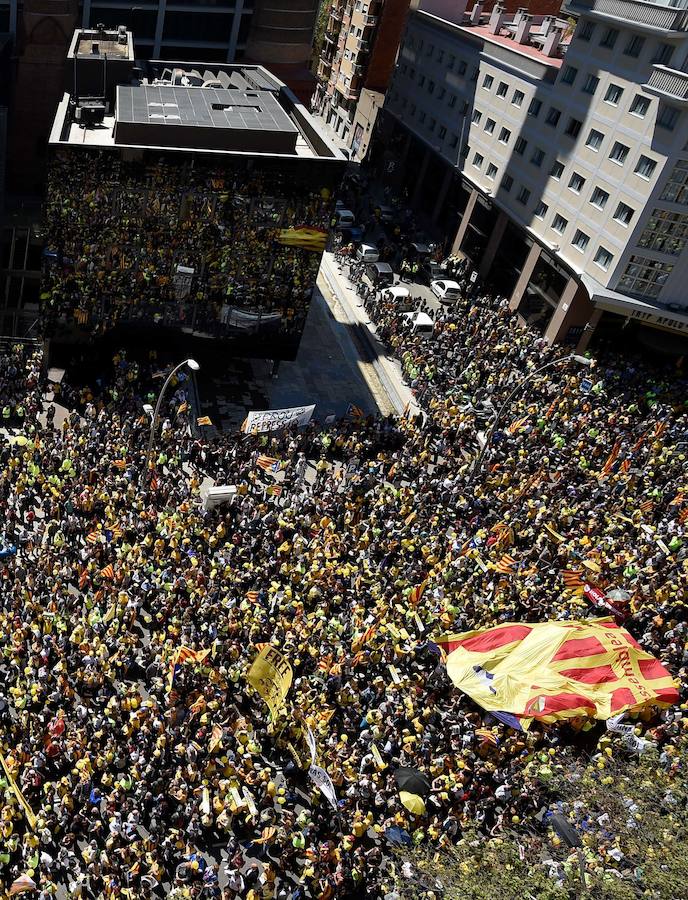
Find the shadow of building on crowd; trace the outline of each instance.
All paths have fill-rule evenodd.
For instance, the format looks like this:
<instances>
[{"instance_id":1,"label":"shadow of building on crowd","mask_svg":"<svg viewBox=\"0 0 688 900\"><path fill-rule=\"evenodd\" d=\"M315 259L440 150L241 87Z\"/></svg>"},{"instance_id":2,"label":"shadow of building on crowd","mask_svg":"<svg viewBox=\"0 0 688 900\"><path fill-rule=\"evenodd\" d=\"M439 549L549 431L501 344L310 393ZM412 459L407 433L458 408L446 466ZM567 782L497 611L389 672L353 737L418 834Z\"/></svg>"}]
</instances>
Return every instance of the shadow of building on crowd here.
<instances>
[{"instance_id":1,"label":"shadow of building on crowd","mask_svg":"<svg viewBox=\"0 0 688 900\"><path fill-rule=\"evenodd\" d=\"M134 64L132 35L123 32L77 32L69 51L76 78L59 105L50 140L49 175L46 208L47 232L40 316L51 359L66 361L72 355L121 345L170 350L176 345L203 361L228 354L292 360L297 353L333 211L334 199L346 162L288 88L260 66L216 66L203 72L180 63L151 62L142 68Z\"/></svg>"}]
</instances>

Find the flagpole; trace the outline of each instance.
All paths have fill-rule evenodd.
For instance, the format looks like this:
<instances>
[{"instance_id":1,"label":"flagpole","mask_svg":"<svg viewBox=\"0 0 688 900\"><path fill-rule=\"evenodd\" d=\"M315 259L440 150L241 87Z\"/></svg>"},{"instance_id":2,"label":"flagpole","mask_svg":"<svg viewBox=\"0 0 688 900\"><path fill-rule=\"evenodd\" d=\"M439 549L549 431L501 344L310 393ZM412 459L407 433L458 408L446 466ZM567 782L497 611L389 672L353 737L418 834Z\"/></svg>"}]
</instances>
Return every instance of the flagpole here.
<instances>
[{"instance_id":1,"label":"flagpole","mask_svg":"<svg viewBox=\"0 0 688 900\"><path fill-rule=\"evenodd\" d=\"M176 373L185 366L188 366L190 370L194 372L200 369L199 365L193 358L187 358L172 369L168 375L160 391L152 417L147 451L144 469L144 480L150 472L155 434L163 399L166 391Z\"/></svg>"},{"instance_id":2,"label":"flagpole","mask_svg":"<svg viewBox=\"0 0 688 900\"><path fill-rule=\"evenodd\" d=\"M553 360L534 370L519 381L507 397L495 415L485 438L485 442L469 471L468 478L472 479L477 473L494 434L497 425L515 397L539 374L559 364L570 362L575 362L583 366L590 367L594 364L592 359L576 354L571 355Z\"/></svg>"}]
</instances>

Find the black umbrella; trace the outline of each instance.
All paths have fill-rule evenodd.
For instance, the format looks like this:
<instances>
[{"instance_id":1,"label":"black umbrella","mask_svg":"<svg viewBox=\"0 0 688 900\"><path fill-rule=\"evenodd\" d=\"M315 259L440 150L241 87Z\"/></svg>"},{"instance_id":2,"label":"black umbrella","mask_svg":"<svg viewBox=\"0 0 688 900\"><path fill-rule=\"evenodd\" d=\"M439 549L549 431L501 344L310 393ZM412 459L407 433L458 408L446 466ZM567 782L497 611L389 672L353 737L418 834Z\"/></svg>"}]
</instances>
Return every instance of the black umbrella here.
<instances>
[{"instance_id":1,"label":"black umbrella","mask_svg":"<svg viewBox=\"0 0 688 900\"><path fill-rule=\"evenodd\" d=\"M410 767L399 767L396 771L394 776L398 786L399 790L403 790L423 797L431 792L431 785L427 778L418 770Z\"/></svg>"}]
</instances>

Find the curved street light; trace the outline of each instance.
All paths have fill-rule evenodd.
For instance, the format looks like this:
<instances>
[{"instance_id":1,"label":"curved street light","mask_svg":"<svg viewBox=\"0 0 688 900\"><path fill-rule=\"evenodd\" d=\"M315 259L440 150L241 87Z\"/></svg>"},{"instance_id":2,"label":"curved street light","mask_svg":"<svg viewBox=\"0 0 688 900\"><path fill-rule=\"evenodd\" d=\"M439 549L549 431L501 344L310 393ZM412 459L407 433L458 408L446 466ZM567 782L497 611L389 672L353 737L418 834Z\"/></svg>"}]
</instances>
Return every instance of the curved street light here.
<instances>
[{"instance_id":1,"label":"curved street light","mask_svg":"<svg viewBox=\"0 0 688 900\"><path fill-rule=\"evenodd\" d=\"M485 442L474 462L468 477L473 478L479 467L490 444L497 425L514 398L537 375L557 365L568 362L575 362L579 365L591 368L595 361L576 353L571 355L553 360L534 370L522 379L509 394L497 412L486 435Z\"/></svg>"},{"instance_id":2,"label":"curved street light","mask_svg":"<svg viewBox=\"0 0 688 900\"><path fill-rule=\"evenodd\" d=\"M156 402L155 408L152 414L150 431L144 471L147 475L150 471L155 433L158 422L160 410L165 393L173 378L179 370L186 366L193 372L197 372L200 368L198 362L191 358L187 358L172 369L168 375L161 389Z\"/></svg>"}]
</instances>

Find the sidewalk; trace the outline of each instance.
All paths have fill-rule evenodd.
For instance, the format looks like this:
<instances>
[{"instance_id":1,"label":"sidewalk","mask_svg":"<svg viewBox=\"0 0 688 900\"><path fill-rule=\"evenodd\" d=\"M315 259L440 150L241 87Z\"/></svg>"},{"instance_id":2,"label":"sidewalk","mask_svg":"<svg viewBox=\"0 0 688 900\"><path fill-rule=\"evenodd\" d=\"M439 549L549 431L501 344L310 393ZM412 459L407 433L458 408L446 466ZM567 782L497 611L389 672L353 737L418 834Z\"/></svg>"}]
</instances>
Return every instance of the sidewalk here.
<instances>
[{"instance_id":1,"label":"sidewalk","mask_svg":"<svg viewBox=\"0 0 688 900\"><path fill-rule=\"evenodd\" d=\"M421 411L410 388L403 382L401 365L378 338L376 326L371 322L360 299L351 283L340 271L332 253L326 252L323 256L320 273L333 297L328 302L336 301L341 309L344 319L354 331L365 351L378 379L389 398L397 414L403 414L405 410L417 415Z\"/></svg>"}]
</instances>

